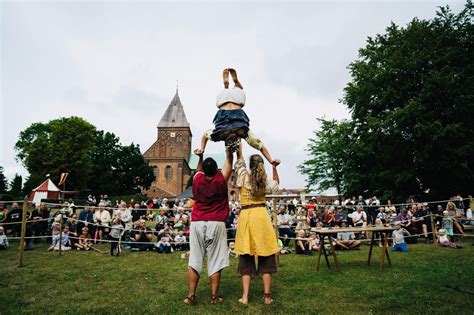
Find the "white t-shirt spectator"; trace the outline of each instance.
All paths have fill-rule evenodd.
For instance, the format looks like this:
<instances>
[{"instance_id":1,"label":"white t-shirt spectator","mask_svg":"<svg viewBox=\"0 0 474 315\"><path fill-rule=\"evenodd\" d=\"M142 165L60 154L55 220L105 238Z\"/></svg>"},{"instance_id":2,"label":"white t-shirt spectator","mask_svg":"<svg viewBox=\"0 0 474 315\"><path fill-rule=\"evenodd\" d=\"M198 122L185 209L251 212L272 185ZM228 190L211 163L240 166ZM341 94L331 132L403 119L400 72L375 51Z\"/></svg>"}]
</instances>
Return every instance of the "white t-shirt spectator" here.
<instances>
[{"instance_id":1,"label":"white t-shirt spectator","mask_svg":"<svg viewBox=\"0 0 474 315\"><path fill-rule=\"evenodd\" d=\"M355 234L352 232L341 232L337 233L337 239L340 240L345 241L350 240L354 240L355 238Z\"/></svg>"},{"instance_id":2,"label":"white t-shirt spectator","mask_svg":"<svg viewBox=\"0 0 474 315\"><path fill-rule=\"evenodd\" d=\"M393 237L395 244L400 244L405 243L404 236L407 235L407 236L410 235L408 231L406 229L402 228L401 229L393 231Z\"/></svg>"},{"instance_id":3,"label":"white t-shirt spectator","mask_svg":"<svg viewBox=\"0 0 474 315\"><path fill-rule=\"evenodd\" d=\"M354 224L359 224L364 222L364 219L366 222L367 216L365 212L366 211L361 211L360 213L356 211L351 214L349 214L349 217L351 217Z\"/></svg>"},{"instance_id":4,"label":"white t-shirt spectator","mask_svg":"<svg viewBox=\"0 0 474 315\"><path fill-rule=\"evenodd\" d=\"M277 215L277 219L278 227L283 228L287 228L290 226L288 225L291 219L289 215L290 214L284 213L286 214L279 214Z\"/></svg>"}]
</instances>

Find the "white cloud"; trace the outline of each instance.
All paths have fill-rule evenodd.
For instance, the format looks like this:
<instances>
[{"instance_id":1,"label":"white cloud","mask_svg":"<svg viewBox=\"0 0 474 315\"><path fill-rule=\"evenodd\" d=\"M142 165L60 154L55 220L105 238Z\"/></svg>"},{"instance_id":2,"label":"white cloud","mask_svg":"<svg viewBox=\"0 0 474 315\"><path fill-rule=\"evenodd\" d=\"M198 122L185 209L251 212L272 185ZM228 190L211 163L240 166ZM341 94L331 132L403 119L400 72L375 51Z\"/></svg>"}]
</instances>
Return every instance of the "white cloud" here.
<instances>
[{"instance_id":1,"label":"white cloud","mask_svg":"<svg viewBox=\"0 0 474 315\"><path fill-rule=\"evenodd\" d=\"M17 171L25 176L26 172L15 160L13 147L20 132L34 122L51 120L63 116L81 116L101 129L113 132L126 144L132 142L140 144L142 152L156 140L156 126L174 94L177 79L179 82L179 92L194 134L194 143L197 147L202 131L209 127L216 110L215 95L222 86L221 71L226 66L236 67L247 94L246 111L251 119L252 129L265 141L273 156L283 159L281 170L282 186L291 188L304 186L304 178L295 169L306 157L304 150L308 139L317 126L316 117L343 118L348 116L347 110L339 103L344 85L350 79L346 66L357 57L357 49L363 45L366 38L380 32L392 21L405 25L413 16L432 17L440 1L380 3L376 2L255 3L126 3L1 3L1 112L0 163L10 178ZM222 152L223 144L209 144L209 151ZM460 9L464 2L455 2L452 7Z\"/></svg>"}]
</instances>

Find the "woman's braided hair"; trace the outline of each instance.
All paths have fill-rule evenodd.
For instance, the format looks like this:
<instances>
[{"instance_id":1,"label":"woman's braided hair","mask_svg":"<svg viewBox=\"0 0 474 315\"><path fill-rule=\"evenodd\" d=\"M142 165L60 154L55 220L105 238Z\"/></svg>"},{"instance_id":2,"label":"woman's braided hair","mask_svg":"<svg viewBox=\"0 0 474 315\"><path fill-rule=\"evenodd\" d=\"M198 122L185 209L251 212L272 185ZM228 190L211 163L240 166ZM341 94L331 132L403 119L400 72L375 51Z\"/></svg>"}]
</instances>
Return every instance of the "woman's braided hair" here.
<instances>
[{"instance_id":1,"label":"woman's braided hair","mask_svg":"<svg viewBox=\"0 0 474 315\"><path fill-rule=\"evenodd\" d=\"M259 155L258 154L250 156L249 166L250 170L249 179L249 183L251 187L251 192L252 196L256 197L260 197L265 195L267 182L267 177L264 166L264 159Z\"/></svg>"}]
</instances>

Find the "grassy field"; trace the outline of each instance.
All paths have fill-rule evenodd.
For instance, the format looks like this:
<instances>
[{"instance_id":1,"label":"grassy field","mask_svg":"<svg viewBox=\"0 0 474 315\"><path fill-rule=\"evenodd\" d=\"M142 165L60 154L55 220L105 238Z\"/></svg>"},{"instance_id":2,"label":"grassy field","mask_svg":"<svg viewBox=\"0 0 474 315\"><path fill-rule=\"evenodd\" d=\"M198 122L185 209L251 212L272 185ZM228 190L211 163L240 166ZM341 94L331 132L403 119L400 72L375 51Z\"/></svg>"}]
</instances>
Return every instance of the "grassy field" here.
<instances>
[{"instance_id":1,"label":"grassy field","mask_svg":"<svg viewBox=\"0 0 474 315\"><path fill-rule=\"evenodd\" d=\"M136 314L167 313L271 313L294 314L298 313L373 314L401 313L418 314L474 314L473 278L474 246L466 242L463 250L445 249L423 244L411 245L409 253L396 253L391 255L393 266L380 273L377 263L380 248L376 248L375 259L370 267L366 263L368 247L364 245L360 251L338 252L343 272L328 271L324 264L320 272L315 271L315 257L290 255L282 256L280 272L274 276L273 297L275 302L268 307L261 303L262 284L259 278L252 283L250 306L242 306L237 302L241 287L240 280L236 273L237 260L233 258L231 267L224 272L220 293L225 299L222 305L210 305L207 276L203 279L198 290L196 306L183 305L182 301L186 294L186 277L187 261L180 259L180 254L132 253L125 251L121 257L112 257L94 252L66 252L61 257L56 253L48 253L44 244L25 254L26 268L16 268L17 251L15 242L9 250L0 252L1 279L0 292L0 314L34 313L38 314L53 313L132 313ZM101 245L106 251L107 245Z\"/></svg>"}]
</instances>

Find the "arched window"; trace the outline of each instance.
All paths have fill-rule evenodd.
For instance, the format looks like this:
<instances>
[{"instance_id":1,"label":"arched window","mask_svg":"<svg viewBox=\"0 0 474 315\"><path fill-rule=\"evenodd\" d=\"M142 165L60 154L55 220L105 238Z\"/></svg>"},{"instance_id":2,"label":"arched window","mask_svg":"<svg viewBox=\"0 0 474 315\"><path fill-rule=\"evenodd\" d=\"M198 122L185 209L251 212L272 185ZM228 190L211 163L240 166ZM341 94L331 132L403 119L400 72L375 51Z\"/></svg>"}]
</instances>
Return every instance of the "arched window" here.
<instances>
[{"instance_id":1,"label":"arched window","mask_svg":"<svg viewBox=\"0 0 474 315\"><path fill-rule=\"evenodd\" d=\"M158 170L156 166L153 166L153 173L155 180L157 178L158 174Z\"/></svg>"},{"instance_id":2,"label":"arched window","mask_svg":"<svg viewBox=\"0 0 474 315\"><path fill-rule=\"evenodd\" d=\"M178 142L182 142L183 140L183 139L182 135L178 134L176 140Z\"/></svg>"},{"instance_id":3,"label":"arched window","mask_svg":"<svg viewBox=\"0 0 474 315\"><path fill-rule=\"evenodd\" d=\"M165 178L168 180L172 178L172 170L171 166L167 165L169 166L166 166L165 173Z\"/></svg>"}]
</instances>

